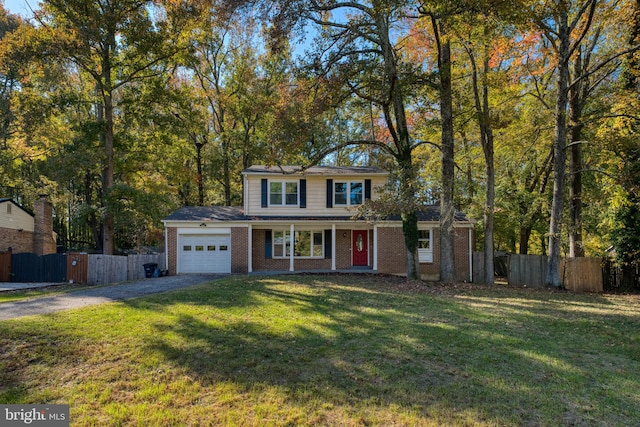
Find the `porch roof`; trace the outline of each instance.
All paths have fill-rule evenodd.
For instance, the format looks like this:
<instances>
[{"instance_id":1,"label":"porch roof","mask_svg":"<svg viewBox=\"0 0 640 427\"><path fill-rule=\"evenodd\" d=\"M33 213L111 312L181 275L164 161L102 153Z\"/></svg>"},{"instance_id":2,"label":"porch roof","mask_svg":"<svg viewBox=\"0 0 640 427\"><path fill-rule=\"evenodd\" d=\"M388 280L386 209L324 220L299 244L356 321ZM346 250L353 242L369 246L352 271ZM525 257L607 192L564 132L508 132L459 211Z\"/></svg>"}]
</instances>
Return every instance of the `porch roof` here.
<instances>
[{"instance_id":1,"label":"porch roof","mask_svg":"<svg viewBox=\"0 0 640 427\"><path fill-rule=\"evenodd\" d=\"M211 206L187 206L176 211L164 218L163 222L178 221L186 222L197 221L244 222L275 221L358 221L359 219L348 216L289 216L267 215L255 215L247 216L241 207ZM430 205L423 208L418 214L418 221L425 222L439 222L440 218L440 205ZM454 218L456 222L471 222L463 212L456 211ZM401 215L391 215L384 219L388 221L401 221Z\"/></svg>"}]
</instances>

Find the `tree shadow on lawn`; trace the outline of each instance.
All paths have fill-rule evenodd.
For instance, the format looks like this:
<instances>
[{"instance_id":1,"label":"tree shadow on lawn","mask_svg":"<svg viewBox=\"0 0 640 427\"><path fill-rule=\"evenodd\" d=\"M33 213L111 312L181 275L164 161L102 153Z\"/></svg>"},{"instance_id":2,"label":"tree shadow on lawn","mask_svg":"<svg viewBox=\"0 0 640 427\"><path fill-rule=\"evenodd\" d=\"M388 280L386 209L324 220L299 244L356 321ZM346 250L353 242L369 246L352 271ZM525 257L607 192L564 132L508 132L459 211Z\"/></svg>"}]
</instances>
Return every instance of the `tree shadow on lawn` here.
<instances>
[{"instance_id":1,"label":"tree shadow on lawn","mask_svg":"<svg viewBox=\"0 0 640 427\"><path fill-rule=\"evenodd\" d=\"M277 387L290 404L358 408L398 406L424 420L450 413L450 420L464 421L469 415L479 422L515 424L627 424L640 410L638 340L633 341L624 351L613 350L607 355L590 350L595 342L599 350L619 331L597 328L604 323L631 321L613 314L573 313L565 320L561 306L530 295L522 302L503 301L499 298L442 298L421 292L398 292L379 282L330 277L306 278L283 277L279 278L253 278L225 285L218 284L168 300L135 300L127 303L134 307L164 311L177 303L199 305L198 313L179 313L174 321L152 325L157 332L148 344L149 351L158 352L206 386L227 380L243 387L248 392L268 386ZM633 317L633 330L638 331L638 319Z\"/></svg>"}]
</instances>

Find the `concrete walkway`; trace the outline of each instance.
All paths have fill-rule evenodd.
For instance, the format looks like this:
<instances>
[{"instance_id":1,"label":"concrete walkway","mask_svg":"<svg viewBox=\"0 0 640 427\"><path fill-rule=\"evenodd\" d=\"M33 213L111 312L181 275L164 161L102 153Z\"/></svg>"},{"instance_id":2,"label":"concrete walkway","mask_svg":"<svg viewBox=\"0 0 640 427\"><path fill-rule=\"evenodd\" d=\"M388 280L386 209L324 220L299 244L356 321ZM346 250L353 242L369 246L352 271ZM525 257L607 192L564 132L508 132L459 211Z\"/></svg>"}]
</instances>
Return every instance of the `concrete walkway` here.
<instances>
[{"instance_id":1,"label":"concrete walkway","mask_svg":"<svg viewBox=\"0 0 640 427\"><path fill-rule=\"evenodd\" d=\"M0 303L0 321L27 316L47 314L59 311L144 296L192 286L220 278L225 275L181 275L148 279L92 288L56 295L39 297L13 302ZM46 286L52 286L49 282Z\"/></svg>"}]
</instances>

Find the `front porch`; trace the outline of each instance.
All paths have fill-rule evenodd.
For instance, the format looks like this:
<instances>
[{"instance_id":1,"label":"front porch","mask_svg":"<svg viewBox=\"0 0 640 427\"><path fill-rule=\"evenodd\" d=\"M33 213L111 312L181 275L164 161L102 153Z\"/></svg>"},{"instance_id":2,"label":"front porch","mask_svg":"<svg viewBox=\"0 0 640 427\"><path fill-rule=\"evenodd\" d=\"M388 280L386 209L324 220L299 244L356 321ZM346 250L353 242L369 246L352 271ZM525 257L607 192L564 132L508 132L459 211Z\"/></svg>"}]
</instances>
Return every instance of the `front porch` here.
<instances>
[{"instance_id":1,"label":"front porch","mask_svg":"<svg viewBox=\"0 0 640 427\"><path fill-rule=\"evenodd\" d=\"M259 228L251 224L248 228L249 246L248 273L299 272L365 272L369 273L377 272L378 244L377 227L352 226L347 228L344 224L337 225L333 224L291 224L284 226L278 223L268 226L261 224Z\"/></svg>"}]
</instances>

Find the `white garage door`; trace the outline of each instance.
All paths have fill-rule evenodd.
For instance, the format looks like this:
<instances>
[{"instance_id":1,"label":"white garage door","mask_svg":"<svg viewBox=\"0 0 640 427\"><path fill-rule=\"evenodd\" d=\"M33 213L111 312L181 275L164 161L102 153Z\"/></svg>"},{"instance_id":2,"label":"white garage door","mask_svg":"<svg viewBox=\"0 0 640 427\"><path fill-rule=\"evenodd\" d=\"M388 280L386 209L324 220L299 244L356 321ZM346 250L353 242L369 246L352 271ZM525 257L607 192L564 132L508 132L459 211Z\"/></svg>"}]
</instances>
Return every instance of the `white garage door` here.
<instances>
[{"instance_id":1,"label":"white garage door","mask_svg":"<svg viewBox=\"0 0 640 427\"><path fill-rule=\"evenodd\" d=\"M231 273L231 254L230 235L181 235L179 251L179 267L180 273Z\"/></svg>"}]
</instances>

